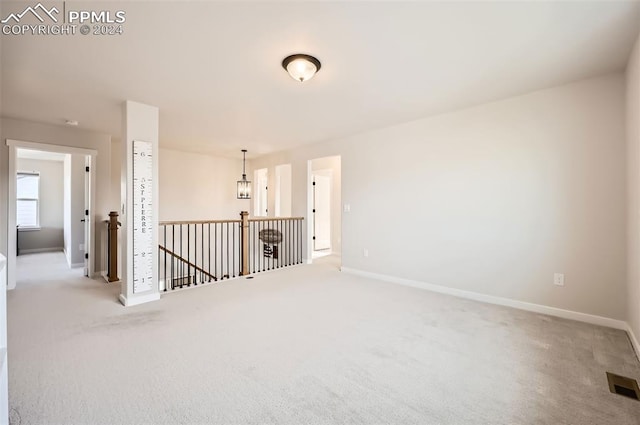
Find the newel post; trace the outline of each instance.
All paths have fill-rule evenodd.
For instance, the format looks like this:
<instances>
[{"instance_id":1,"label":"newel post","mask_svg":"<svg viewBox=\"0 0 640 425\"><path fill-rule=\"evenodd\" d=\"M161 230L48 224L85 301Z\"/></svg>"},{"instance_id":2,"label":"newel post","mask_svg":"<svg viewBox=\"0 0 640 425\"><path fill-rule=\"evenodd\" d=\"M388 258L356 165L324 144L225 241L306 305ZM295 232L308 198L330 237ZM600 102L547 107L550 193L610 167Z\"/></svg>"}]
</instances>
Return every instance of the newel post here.
<instances>
[{"instance_id":1,"label":"newel post","mask_svg":"<svg viewBox=\"0 0 640 425\"><path fill-rule=\"evenodd\" d=\"M114 282L119 280L117 274L118 266L117 262L118 256L118 239L117 232L119 224L118 219L119 214L115 211L111 211L109 214L108 229L108 271L107 276L109 282Z\"/></svg>"},{"instance_id":2,"label":"newel post","mask_svg":"<svg viewBox=\"0 0 640 425\"><path fill-rule=\"evenodd\" d=\"M243 211L240 213L241 219L241 271L240 275L244 276L249 274L249 268L248 264L249 256L249 227L248 218L249 214L247 211Z\"/></svg>"}]
</instances>

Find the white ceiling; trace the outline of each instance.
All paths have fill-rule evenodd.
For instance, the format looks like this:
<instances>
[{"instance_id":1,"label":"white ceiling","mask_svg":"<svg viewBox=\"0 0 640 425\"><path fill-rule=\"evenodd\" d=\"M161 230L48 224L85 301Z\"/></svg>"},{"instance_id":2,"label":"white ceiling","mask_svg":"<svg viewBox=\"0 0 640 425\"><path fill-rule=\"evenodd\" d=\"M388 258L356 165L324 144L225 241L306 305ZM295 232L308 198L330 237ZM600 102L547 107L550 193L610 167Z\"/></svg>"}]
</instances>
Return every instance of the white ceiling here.
<instances>
[{"instance_id":1,"label":"white ceiling","mask_svg":"<svg viewBox=\"0 0 640 425\"><path fill-rule=\"evenodd\" d=\"M176 2L72 3L76 8L125 10L127 18L122 36L2 36L2 115L58 124L69 118L80 121L80 127L120 135L121 103L128 99L160 106L161 146L226 155L238 155L241 148L248 148L250 157L299 145L339 137L584 78L624 69L640 24L640 2L546 2L322 2L246 3ZM281 67L283 57L298 52L312 54L322 61L322 69L315 78L301 85L290 78ZM25 7L4 3L2 15Z\"/></svg>"}]
</instances>

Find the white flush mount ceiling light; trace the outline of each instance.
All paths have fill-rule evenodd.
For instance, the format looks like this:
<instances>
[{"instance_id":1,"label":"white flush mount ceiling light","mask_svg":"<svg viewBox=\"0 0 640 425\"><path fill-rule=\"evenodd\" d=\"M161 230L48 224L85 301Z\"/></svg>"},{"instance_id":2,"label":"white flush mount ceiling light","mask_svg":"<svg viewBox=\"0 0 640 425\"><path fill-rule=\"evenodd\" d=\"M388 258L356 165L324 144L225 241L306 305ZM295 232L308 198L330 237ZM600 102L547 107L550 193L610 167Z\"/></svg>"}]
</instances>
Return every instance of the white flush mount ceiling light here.
<instances>
[{"instance_id":1,"label":"white flush mount ceiling light","mask_svg":"<svg viewBox=\"0 0 640 425\"><path fill-rule=\"evenodd\" d=\"M304 54L294 54L285 58L282 62L283 67L290 75L294 79L301 82L311 79L321 68L321 64L319 60L312 56Z\"/></svg>"}]
</instances>

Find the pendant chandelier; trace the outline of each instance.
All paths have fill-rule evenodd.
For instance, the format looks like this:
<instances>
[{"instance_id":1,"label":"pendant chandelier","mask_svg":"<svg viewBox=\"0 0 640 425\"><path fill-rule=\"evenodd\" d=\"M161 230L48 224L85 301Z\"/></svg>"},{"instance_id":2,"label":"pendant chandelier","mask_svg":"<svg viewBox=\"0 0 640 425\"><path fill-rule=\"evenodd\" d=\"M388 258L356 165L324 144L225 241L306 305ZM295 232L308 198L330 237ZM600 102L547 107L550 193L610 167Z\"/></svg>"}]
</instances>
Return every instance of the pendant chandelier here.
<instances>
[{"instance_id":1,"label":"pendant chandelier","mask_svg":"<svg viewBox=\"0 0 640 425\"><path fill-rule=\"evenodd\" d=\"M247 150L243 148L243 168L242 179L237 181L237 199L251 199L251 181L246 180L246 173L245 169L246 155Z\"/></svg>"}]
</instances>

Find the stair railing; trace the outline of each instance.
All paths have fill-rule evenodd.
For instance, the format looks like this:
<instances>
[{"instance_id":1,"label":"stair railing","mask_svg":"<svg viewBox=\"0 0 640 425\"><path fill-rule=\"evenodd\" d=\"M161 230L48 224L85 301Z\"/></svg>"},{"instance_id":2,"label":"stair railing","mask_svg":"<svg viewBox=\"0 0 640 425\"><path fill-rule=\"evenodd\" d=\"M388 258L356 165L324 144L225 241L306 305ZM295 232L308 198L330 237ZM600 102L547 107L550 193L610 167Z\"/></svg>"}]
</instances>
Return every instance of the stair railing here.
<instances>
[{"instance_id":1,"label":"stair railing","mask_svg":"<svg viewBox=\"0 0 640 425\"><path fill-rule=\"evenodd\" d=\"M302 217L248 219L248 212L240 212L241 220L160 221L159 234L159 289L165 291L215 282L302 263Z\"/></svg>"}]
</instances>

